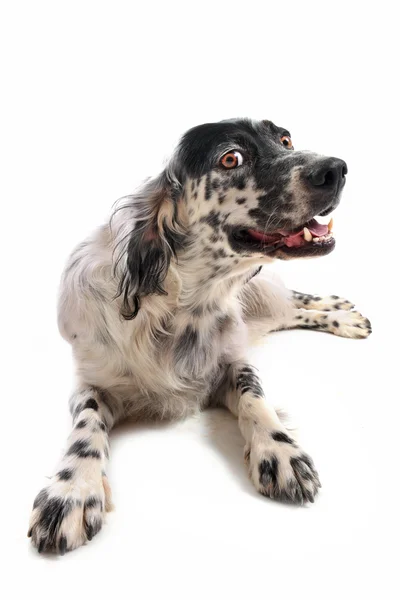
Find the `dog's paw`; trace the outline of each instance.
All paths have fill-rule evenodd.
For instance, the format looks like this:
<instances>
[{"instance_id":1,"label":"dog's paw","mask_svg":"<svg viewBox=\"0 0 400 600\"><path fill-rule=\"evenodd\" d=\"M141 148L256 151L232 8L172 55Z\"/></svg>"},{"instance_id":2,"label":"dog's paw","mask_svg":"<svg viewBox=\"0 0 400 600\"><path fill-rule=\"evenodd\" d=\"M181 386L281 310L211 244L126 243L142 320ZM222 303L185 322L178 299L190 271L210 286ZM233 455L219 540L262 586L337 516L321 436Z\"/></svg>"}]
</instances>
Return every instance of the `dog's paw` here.
<instances>
[{"instance_id":1,"label":"dog's paw","mask_svg":"<svg viewBox=\"0 0 400 600\"><path fill-rule=\"evenodd\" d=\"M338 336L356 339L366 338L371 334L372 329L370 321L357 311L337 311L330 314L327 321L329 325L329 331Z\"/></svg>"},{"instance_id":2,"label":"dog's paw","mask_svg":"<svg viewBox=\"0 0 400 600\"><path fill-rule=\"evenodd\" d=\"M270 498L297 504L302 504L306 502L313 502L316 495L321 485L312 460L285 432L277 431L270 435L267 433L260 438L253 438L251 446L245 449L245 460L248 465L250 476L257 490L262 494Z\"/></svg>"},{"instance_id":3,"label":"dog's paw","mask_svg":"<svg viewBox=\"0 0 400 600\"><path fill-rule=\"evenodd\" d=\"M105 511L111 509L110 491L108 481L105 475L85 481L82 476L71 474L67 468L58 473L47 487L41 490L35 499L31 516L28 535L39 552L47 551L52 552L57 552L62 555L67 551L74 549L80 546L99 532L103 524L105 516Z\"/></svg>"}]
</instances>

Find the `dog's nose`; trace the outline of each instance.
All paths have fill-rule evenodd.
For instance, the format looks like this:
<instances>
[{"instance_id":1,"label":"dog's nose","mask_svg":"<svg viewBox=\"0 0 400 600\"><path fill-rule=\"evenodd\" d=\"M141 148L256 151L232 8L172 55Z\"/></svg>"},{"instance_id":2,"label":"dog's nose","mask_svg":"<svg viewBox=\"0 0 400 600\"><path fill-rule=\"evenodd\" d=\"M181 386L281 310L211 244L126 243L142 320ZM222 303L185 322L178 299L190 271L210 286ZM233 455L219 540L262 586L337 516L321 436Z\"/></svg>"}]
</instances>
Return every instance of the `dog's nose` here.
<instances>
[{"instance_id":1,"label":"dog's nose","mask_svg":"<svg viewBox=\"0 0 400 600\"><path fill-rule=\"evenodd\" d=\"M346 163L342 160L337 158L328 158L330 159L325 159L314 166L308 176L309 182L314 186L320 188L333 188L344 183L345 181L345 177L348 171Z\"/></svg>"}]
</instances>

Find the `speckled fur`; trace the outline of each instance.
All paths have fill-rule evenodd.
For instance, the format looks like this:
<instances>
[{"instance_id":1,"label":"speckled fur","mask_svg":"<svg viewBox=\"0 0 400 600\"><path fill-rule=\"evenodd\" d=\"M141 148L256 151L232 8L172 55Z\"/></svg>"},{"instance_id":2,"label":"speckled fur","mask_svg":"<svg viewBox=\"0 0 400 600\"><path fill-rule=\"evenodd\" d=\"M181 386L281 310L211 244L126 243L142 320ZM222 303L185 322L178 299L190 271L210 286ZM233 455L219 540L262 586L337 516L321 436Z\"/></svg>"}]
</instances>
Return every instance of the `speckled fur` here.
<instances>
[{"instance_id":1,"label":"speckled fur","mask_svg":"<svg viewBox=\"0 0 400 600\"><path fill-rule=\"evenodd\" d=\"M299 179L299 172L317 155L292 153L285 169L287 155L273 138L275 125L265 122L275 148L277 168L274 183L261 189L257 171L223 172L219 167L200 167L188 159L189 151L183 142L162 174L146 182L141 190L119 202L109 223L100 227L72 252L62 278L58 310L60 334L72 345L78 385L70 403L74 426L64 456L55 475L36 498L28 532L39 551L57 551L62 554L84 543L100 530L106 512L111 506L111 496L105 472L109 452L108 433L115 423L129 417L137 419L179 419L212 405L226 406L237 417L245 443L245 459L256 490L270 497L297 503L313 501L320 484L312 460L290 436L264 393L256 373L247 360L248 345L271 331L297 327L307 327L350 337L362 337L370 334L369 322L350 310L354 306L336 297L325 299L287 290L281 282L264 274L255 275L274 258L262 252L248 251L235 247L230 233L235 225L258 226L261 218L266 231L281 218L294 223L309 217L312 203ZM230 149L225 137L218 146L219 153ZM272 206L266 201L270 189Z\"/></svg>"}]
</instances>

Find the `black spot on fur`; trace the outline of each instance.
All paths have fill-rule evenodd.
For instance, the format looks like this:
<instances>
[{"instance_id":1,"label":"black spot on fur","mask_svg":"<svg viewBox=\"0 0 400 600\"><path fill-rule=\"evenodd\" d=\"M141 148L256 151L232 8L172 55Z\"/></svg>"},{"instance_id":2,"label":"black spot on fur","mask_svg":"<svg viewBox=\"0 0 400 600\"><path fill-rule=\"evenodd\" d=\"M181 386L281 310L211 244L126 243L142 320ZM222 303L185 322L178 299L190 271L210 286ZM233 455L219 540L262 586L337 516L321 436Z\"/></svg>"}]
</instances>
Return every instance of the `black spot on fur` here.
<instances>
[{"instance_id":1,"label":"black spot on fur","mask_svg":"<svg viewBox=\"0 0 400 600\"><path fill-rule=\"evenodd\" d=\"M82 428L86 427L87 423L88 422L84 419L81 420L77 423L75 427L78 428Z\"/></svg>"},{"instance_id":2,"label":"black spot on fur","mask_svg":"<svg viewBox=\"0 0 400 600\"><path fill-rule=\"evenodd\" d=\"M233 186L240 190L243 190L246 186L246 179L244 175L236 175L236 173L232 179L232 182Z\"/></svg>"},{"instance_id":3,"label":"black spot on fur","mask_svg":"<svg viewBox=\"0 0 400 600\"><path fill-rule=\"evenodd\" d=\"M334 326L335 327L339 327L339 322L335 320L332 322L333 327Z\"/></svg>"},{"instance_id":4,"label":"black spot on fur","mask_svg":"<svg viewBox=\"0 0 400 600\"><path fill-rule=\"evenodd\" d=\"M38 528L46 533L46 538L43 538L39 544L38 551L41 552L47 549L55 548L56 537L62 522L70 513L76 504L72 499L68 498L51 497L42 508L39 520L38 521Z\"/></svg>"},{"instance_id":5,"label":"black spot on fur","mask_svg":"<svg viewBox=\"0 0 400 600\"><path fill-rule=\"evenodd\" d=\"M90 447L90 443L86 440L78 440L74 442L68 450L66 455L75 455L81 458L91 458L100 459L101 456L98 450L92 449Z\"/></svg>"},{"instance_id":6,"label":"black spot on fur","mask_svg":"<svg viewBox=\"0 0 400 600\"><path fill-rule=\"evenodd\" d=\"M64 555L67 549L67 539L65 535L61 535L60 539L59 540L58 550L60 555Z\"/></svg>"},{"instance_id":7,"label":"black spot on fur","mask_svg":"<svg viewBox=\"0 0 400 600\"><path fill-rule=\"evenodd\" d=\"M246 197L239 197L241 198L236 198L236 203L239 205L241 205L245 203L247 199Z\"/></svg>"},{"instance_id":8,"label":"black spot on fur","mask_svg":"<svg viewBox=\"0 0 400 600\"><path fill-rule=\"evenodd\" d=\"M228 256L226 252L223 248L219 248L217 251L218 257L220 258L224 258Z\"/></svg>"},{"instance_id":9,"label":"black spot on fur","mask_svg":"<svg viewBox=\"0 0 400 600\"><path fill-rule=\"evenodd\" d=\"M215 230L218 229L221 223L221 217L220 213L215 211L216 210L213 210L206 216L201 217L200 221L206 223Z\"/></svg>"},{"instance_id":10,"label":"black spot on fur","mask_svg":"<svg viewBox=\"0 0 400 600\"><path fill-rule=\"evenodd\" d=\"M276 441L289 444L293 444L293 439L292 439L285 433L281 431L276 431L272 432L271 437Z\"/></svg>"},{"instance_id":11,"label":"black spot on fur","mask_svg":"<svg viewBox=\"0 0 400 600\"><path fill-rule=\"evenodd\" d=\"M101 501L98 497L94 496L89 496L86 500L84 505L86 509L87 508L94 508L100 506L101 506Z\"/></svg>"},{"instance_id":12,"label":"black spot on fur","mask_svg":"<svg viewBox=\"0 0 400 600\"><path fill-rule=\"evenodd\" d=\"M239 372L236 378L236 389L239 390L239 388L242 395L247 392L251 392L255 397L263 397L264 393L258 377L255 373L252 367L248 366L249 367L243 367Z\"/></svg>"},{"instance_id":13,"label":"black spot on fur","mask_svg":"<svg viewBox=\"0 0 400 600\"><path fill-rule=\"evenodd\" d=\"M265 223L265 215L263 211L262 211L258 208L253 208L248 210L248 213L250 217L256 220L260 225L260 227L264 227Z\"/></svg>"},{"instance_id":14,"label":"black spot on fur","mask_svg":"<svg viewBox=\"0 0 400 600\"><path fill-rule=\"evenodd\" d=\"M262 460L259 465L260 484L266 487L272 486L275 490L277 486L278 464L278 459L273 455L270 460Z\"/></svg>"},{"instance_id":15,"label":"black spot on fur","mask_svg":"<svg viewBox=\"0 0 400 600\"><path fill-rule=\"evenodd\" d=\"M58 478L61 480L65 481L69 480L73 477L74 471L74 469L69 468L65 468L57 473Z\"/></svg>"},{"instance_id":16,"label":"black spot on fur","mask_svg":"<svg viewBox=\"0 0 400 600\"><path fill-rule=\"evenodd\" d=\"M98 411L99 406L98 405L97 401L93 398L89 398L85 403L83 407L83 409L94 409L92 410Z\"/></svg>"},{"instance_id":17,"label":"black spot on fur","mask_svg":"<svg viewBox=\"0 0 400 600\"><path fill-rule=\"evenodd\" d=\"M190 325L188 325L185 329L183 333L180 337L176 346L175 352L177 360L182 360L187 357L188 354L191 354L198 343L199 339L199 332Z\"/></svg>"},{"instance_id":18,"label":"black spot on fur","mask_svg":"<svg viewBox=\"0 0 400 600\"><path fill-rule=\"evenodd\" d=\"M212 182L212 188L215 190L219 189L219 188L221 184L220 180L218 178L214 178Z\"/></svg>"}]
</instances>

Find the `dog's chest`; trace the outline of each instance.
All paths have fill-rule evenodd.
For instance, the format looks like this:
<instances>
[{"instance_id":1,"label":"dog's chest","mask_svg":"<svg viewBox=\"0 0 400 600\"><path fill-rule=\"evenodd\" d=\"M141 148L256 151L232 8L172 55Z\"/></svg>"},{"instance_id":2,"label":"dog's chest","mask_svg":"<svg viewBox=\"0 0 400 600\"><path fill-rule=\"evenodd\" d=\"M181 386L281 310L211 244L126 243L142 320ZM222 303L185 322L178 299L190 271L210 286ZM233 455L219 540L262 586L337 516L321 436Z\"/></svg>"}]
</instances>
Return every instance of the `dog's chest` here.
<instances>
[{"instance_id":1,"label":"dog's chest","mask_svg":"<svg viewBox=\"0 0 400 600\"><path fill-rule=\"evenodd\" d=\"M240 356L247 344L247 329L239 313L235 311L207 315L197 319L187 315L178 315L173 330L172 335L167 342L168 348L164 348L164 357L160 356L160 363L167 359L168 367L173 370L176 378L191 381L194 385L197 381L203 385L212 382L221 368Z\"/></svg>"}]
</instances>

